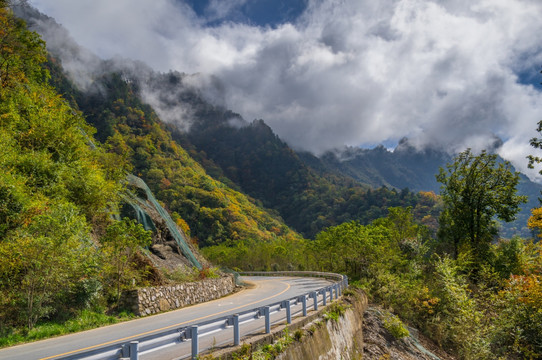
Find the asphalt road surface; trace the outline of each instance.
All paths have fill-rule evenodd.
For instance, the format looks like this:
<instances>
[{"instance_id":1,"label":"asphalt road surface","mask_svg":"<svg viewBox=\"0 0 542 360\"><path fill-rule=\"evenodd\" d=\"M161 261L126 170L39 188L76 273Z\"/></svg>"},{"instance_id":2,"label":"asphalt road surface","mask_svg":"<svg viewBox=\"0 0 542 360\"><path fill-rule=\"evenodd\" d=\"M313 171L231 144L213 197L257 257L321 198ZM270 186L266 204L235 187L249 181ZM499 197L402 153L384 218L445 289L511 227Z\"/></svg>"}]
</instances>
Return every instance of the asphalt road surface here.
<instances>
[{"instance_id":1,"label":"asphalt road surface","mask_svg":"<svg viewBox=\"0 0 542 360\"><path fill-rule=\"evenodd\" d=\"M329 281L320 278L274 277L243 277L243 280L254 285L230 296L216 300L180 309L87 331L11 347L0 350L0 360L52 360L117 343L125 343L166 330L193 325L206 321L274 303L313 291L329 285ZM180 359L190 354L189 342L139 357L143 360L150 359ZM223 334L205 338L200 341L200 351L213 346L218 346L232 341L232 335L225 330ZM241 328L242 335L252 331L258 326L262 330L262 325L255 322ZM280 320L275 316L275 322Z\"/></svg>"}]
</instances>

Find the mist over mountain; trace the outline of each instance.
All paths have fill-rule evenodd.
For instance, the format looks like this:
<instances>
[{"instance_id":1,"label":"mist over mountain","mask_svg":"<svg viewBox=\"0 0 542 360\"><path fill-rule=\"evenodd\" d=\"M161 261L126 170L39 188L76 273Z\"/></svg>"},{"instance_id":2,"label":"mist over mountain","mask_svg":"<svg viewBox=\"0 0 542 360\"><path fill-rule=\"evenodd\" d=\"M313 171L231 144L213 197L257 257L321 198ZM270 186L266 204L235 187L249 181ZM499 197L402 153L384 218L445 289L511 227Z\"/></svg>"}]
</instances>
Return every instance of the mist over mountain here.
<instances>
[{"instance_id":1,"label":"mist over mountain","mask_svg":"<svg viewBox=\"0 0 542 360\"><path fill-rule=\"evenodd\" d=\"M288 2L278 1L162 1L149 6L148 2L127 0L109 1L31 0L32 4L64 25L78 42L105 59L123 57L143 61L158 71L175 71L199 75L198 85L213 103L233 110L249 121L261 118L292 148L318 154L345 146L372 147L381 143L394 147L402 137L408 137L415 148L436 147L454 153L469 147L478 150L491 146L495 137L503 139L499 154L534 179L539 175L527 171L526 155L534 152L527 141L534 136L542 102L538 74L542 56L542 49L536 35L541 32L542 3L530 0L481 1L426 1L317 0Z\"/></svg>"},{"instance_id":2,"label":"mist over mountain","mask_svg":"<svg viewBox=\"0 0 542 360\"><path fill-rule=\"evenodd\" d=\"M445 167L446 163L451 163L455 154L438 147L427 146L419 148L412 144L411 140L403 137L394 149L389 149L381 145L368 149L349 147L326 152L319 159L326 169L349 176L356 180L374 187L385 186L399 189L408 188L414 191L432 191L438 194L440 187L434 176L438 173L440 167ZM493 146L485 149L491 153L497 153L503 142L496 139ZM305 154L304 158L310 162L310 154Z\"/></svg>"},{"instance_id":3,"label":"mist over mountain","mask_svg":"<svg viewBox=\"0 0 542 360\"><path fill-rule=\"evenodd\" d=\"M443 145L420 144L417 140L402 138L393 152L380 145L372 149L348 147L323 153L319 156L300 150L295 151L267 125L267 120L249 121L227 107L225 83L217 77L201 74L188 74L175 71L160 73L141 62L117 57L106 61L102 61L77 44L62 27L52 19L31 9L23 8L17 11L29 21L32 28L43 34L51 53L59 58L67 73L79 89L87 93L87 106L116 90L98 79L114 72L135 90L140 99L151 106L163 121L169 124L174 138L198 160L212 176L248 194L269 208L276 210L290 225L307 236L312 236L323 227L354 219L365 222L382 215L387 206L414 206L418 200L405 196L409 191L440 191L435 178L438 168L451 161L453 153ZM523 178L521 192L530 196L531 202L526 206L517 223L508 234L525 227L528 209L535 206L539 188ZM382 188L382 201L376 208L364 194L368 188ZM98 130L97 137L104 141L113 134L110 124L94 123ZM499 152L505 144L493 136L487 146Z\"/></svg>"}]
</instances>

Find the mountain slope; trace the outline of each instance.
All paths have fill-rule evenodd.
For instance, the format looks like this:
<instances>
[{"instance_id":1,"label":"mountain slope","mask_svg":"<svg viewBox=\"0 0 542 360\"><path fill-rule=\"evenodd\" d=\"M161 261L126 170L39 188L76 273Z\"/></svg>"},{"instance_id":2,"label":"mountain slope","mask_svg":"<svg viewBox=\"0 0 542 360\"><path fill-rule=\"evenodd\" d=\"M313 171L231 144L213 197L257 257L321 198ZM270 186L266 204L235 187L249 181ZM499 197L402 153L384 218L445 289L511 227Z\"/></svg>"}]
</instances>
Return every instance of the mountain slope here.
<instances>
[{"instance_id":1,"label":"mountain slope","mask_svg":"<svg viewBox=\"0 0 542 360\"><path fill-rule=\"evenodd\" d=\"M175 138L207 171L222 182L248 194L263 206L276 210L287 224L310 238L325 227L356 219L364 224L386 215L388 206L416 206L421 195L382 188L375 192L367 192L367 187L348 177L335 173L318 174L303 163L299 156L275 135L262 120L249 124L238 115L220 106L212 105L194 83L202 80L196 75L191 76L174 72L166 74L155 73L143 64L123 59L103 62L77 46L64 29L49 18L30 8L18 10L48 42L49 49L70 74L72 84L62 76L55 77L55 84L63 88L65 96L74 99L92 124L98 129L97 138L102 141L117 142L115 151L126 155L155 192L161 188L151 184L172 179L161 174L163 164L149 163L148 153L152 158L154 153L141 145L127 144L134 154L128 153L120 138L146 136L149 126L172 132ZM171 199L171 194L183 194L184 190L167 191L163 189L156 195L167 202L171 209L186 219L201 245L208 245L232 239L239 239L240 232L231 228L242 222L229 218L218 209L223 207L219 201L211 207L203 205L204 211L194 204L193 197L199 198L194 202L206 201L200 189L185 200ZM220 95L220 84L211 84L218 89L214 92ZM168 122L167 128L160 120Z\"/></svg>"},{"instance_id":2,"label":"mountain slope","mask_svg":"<svg viewBox=\"0 0 542 360\"><path fill-rule=\"evenodd\" d=\"M28 31L24 23L14 17L4 1L0 1L0 35L2 42L0 49L0 208L0 335L4 337L14 330L31 330L40 320L61 321L74 317L93 306L104 306L117 290L124 287L125 274L130 274L129 284L149 283L151 270L147 263L130 250L136 242L140 245L146 244L151 236L131 222L115 222L110 215L118 207L124 174L122 166L113 154L108 154L89 139L95 130L87 124L81 114L73 108L48 84L49 74L42 66L47 57L44 44L37 34ZM130 228L132 243L125 246L122 258L114 255L113 248L119 238L106 235L124 225ZM113 270L125 258L122 275ZM133 271L132 262L138 262L138 270Z\"/></svg>"},{"instance_id":3,"label":"mountain slope","mask_svg":"<svg viewBox=\"0 0 542 360\"><path fill-rule=\"evenodd\" d=\"M348 148L341 151L329 152L320 157L320 166L329 171L337 172L353 178L372 187L387 186L398 189L408 188L414 191L433 191L438 193L439 186L435 179L439 168L452 160L452 157L445 152L431 149L418 150L409 144L407 139L403 139L392 152L380 145L372 149Z\"/></svg>"},{"instance_id":4,"label":"mountain slope","mask_svg":"<svg viewBox=\"0 0 542 360\"><path fill-rule=\"evenodd\" d=\"M334 171L350 177L373 186L387 186L399 189L407 188L416 191L432 191L438 193L441 185L436 180L435 176L439 171L440 167L445 168L447 164L453 162L453 157L444 151L427 148L422 150L417 150L414 146L410 145L407 139L403 139L392 152L381 146L371 149L357 149L349 148L343 151L330 152L315 161L308 156L303 157L306 161L310 161L324 171ZM540 206L539 198L542 186L531 181L524 175L520 173L520 182L518 186L518 194L528 196L529 201L524 205L515 222L502 224L501 236L508 237L519 235L527 237L531 236L531 232L526 225L532 208Z\"/></svg>"},{"instance_id":5,"label":"mountain slope","mask_svg":"<svg viewBox=\"0 0 542 360\"><path fill-rule=\"evenodd\" d=\"M324 228L347 221L356 220L365 223L386 215L389 206L416 206L421 199L420 195L405 191L400 194L394 190L382 188L375 192L368 191L369 187L350 177L334 171L317 172L302 160L303 155L296 153L269 128L262 119L249 123L233 112L223 107L210 104L202 93L191 85L192 77L181 73L171 72L167 74L154 74L147 81L143 93L151 94L152 103L159 113L169 117L174 137L210 172L220 177L224 177L267 207L276 210L288 224L310 238ZM181 114L190 114L188 127L182 118ZM419 219L429 214L425 212ZM177 117L170 115L178 113Z\"/></svg>"},{"instance_id":6,"label":"mountain slope","mask_svg":"<svg viewBox=\"0 0 542 360\"><path fill-rule=\"evenodd\" d=\"M88 57L92 67L91 75L78 73L78 83L84 79L84 96L79 96L77 102L98 130L97 137L102 141L113 141L123 129L138 127L138 135L145 136L139 124L125 112L130 109L142 109L145 119L150 119L165 131L205 168L206 172L230 187L247 194L259 204L276 211L287 224L310 238L325 227L351 220L367 223L386 214L389 206L417 206L425 201L424 195L416 192L440 191L434 176L440 167L451 161L451 157L443 151L428 149L418 151L404 139L392 153L382 146L371 149L350 148L343 151L328 152L319 158L307 153L295 152L285 143L260 119L249 123L236 113L222 106L212 105L208 99L209 95L192 84L202 82L199 76L172 72L165 74L156 73L142 64L125 60L104 62L97 61L72 44L55 51L71 69ZM195 208L188 204L169 199L178 214L187 220L202 245L214 244L236 238L226 222L227 217L215 212L201 222L190 215ZM135 153L129 160L147 181L158 183L170 179L160 173L161 169L155 164L146 163L144 146L128 145ZM521 228L526 235L525 223L531 207L536 206L538 187L524 178L520 187L532 200L524 209L517 223L510 226L506 236ZM44 26L45 19L40 18L33 22L58 43L71 41L59 30L53 32L51 25ZM421 204L416 212L418 220L429 217L428 223L434 223L438 213L433 204L428 208ZM119 103L103 98L106 93L108 98L126 99L127 94L131 97L129 105L119 114ZM211 89L215 97L220 95L220 83L212 83ZM149 170L155 179L148 178L146 174ZM66 81L61 81L58 85L66 87ZM154 186L153 190L160 191L160 186ZM113 80L113 72L119 79Z\"/></svg>"}]
</instances>

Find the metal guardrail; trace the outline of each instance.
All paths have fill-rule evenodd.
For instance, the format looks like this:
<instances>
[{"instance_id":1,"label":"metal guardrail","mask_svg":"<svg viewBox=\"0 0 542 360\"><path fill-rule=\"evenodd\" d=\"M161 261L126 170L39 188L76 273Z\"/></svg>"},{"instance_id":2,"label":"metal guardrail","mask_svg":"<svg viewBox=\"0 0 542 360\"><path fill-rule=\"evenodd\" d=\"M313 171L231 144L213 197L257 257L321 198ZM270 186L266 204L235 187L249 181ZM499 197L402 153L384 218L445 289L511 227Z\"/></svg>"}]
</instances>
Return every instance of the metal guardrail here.
<instances>
[{"instance_id":1,"label":"metal guardrail","mask_svg":"<svg viewBox=\"0 0 542 360\"><path fill-rule=\"evenodd\" d=\"M286 271L284 272L244 272L239 274L247 276L286 276L309 277L320 277L335 281L334 284L288 299L265 306L251 309L245 311L200 323L190 326L167 330L126 343L118 343L81 353L59 358L59 360L117 360L122 359L139 360L139 356L160 350L178 344L189 341L191 342L191 359L196 359L199 352L199 340L203 337L213 334L222 330L233 328L233 338L231 344L235 346L240 344L241 333L239 325L265 318L265 333L271 333L271 316L285 310L285 318L272 323L281 322L285 320L287 324L291 323L293 317L299 314L306 316L312 299L312 308L316 311L321 303L324 307L329 302L339 298L348 285L348 278L344 275L331 273L299 271ZM301 305L301 309L292 313L292 308ZM248 336L256 331L244 333Z\"/></svg>"}]
</instances>

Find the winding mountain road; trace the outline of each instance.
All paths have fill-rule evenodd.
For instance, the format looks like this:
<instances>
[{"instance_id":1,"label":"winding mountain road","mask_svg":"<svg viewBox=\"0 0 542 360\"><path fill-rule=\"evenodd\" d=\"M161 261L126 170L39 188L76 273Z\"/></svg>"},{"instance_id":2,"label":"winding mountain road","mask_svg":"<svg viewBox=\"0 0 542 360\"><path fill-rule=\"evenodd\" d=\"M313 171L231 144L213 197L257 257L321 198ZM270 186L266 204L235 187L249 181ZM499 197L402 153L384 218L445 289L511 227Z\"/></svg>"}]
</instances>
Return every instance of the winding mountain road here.
<instances>
[{"instance_id":1,"label":"winding mountain road","mask_svg":"<svg viewBox=\"0 0 542 360\"><path fill-rule=\"evenodd\" d=\"M82 332L2 349L0 349L0 359L7 360L49 360L56 359L112 344L129 342L154 333L174 328L188 326L254 308L263 306L300 295L330 285L330 281L320 278L278 277L253 276L242 279L254 285L234 294L220 299L156 315ZM141 359L163 359L182 358L184 354L189 355L189 349L177 349L175 357L171 357L172 348L167 351L152 353L152 356L145 356ZM213 344L208 346L215 345L217 340L213 338Z\"/></svg>"}]
</instances>

